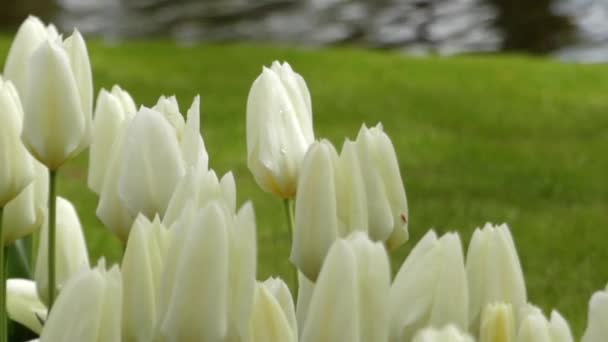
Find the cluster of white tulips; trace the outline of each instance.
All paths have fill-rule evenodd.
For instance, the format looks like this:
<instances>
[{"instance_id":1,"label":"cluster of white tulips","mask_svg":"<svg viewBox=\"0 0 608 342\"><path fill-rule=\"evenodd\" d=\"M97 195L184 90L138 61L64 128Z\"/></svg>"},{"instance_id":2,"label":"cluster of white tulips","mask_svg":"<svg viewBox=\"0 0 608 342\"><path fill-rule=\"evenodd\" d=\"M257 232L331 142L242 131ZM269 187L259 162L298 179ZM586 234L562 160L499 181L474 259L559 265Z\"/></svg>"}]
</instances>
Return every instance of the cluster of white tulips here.
<instances>
[{"instance_id":1,"label":"cluster of white tulips","mask_svg":"<svg viewBox=\"0 0 608 342\"><path fill-rule=\"evenodd\" d=\"M0 253L0 342L7 342L7 316L40 335L39 341L61 342L129 341L376 342L388 341L443 342L574 342L568 323L555 309L549 317L529 302L519 258L508 226L487 224L474 232L465 255L459 233L436 234L432 229L415 245L393 279L388 252L407 242L409 217L406 196L394 147L380 124L370 129L363 125L355 140L346 140L339 153L329 140L314 140L311 99L305 81L286 63L275 62L254 81L247 102L247 165L261 188L283 199L292 241L290 259L295 268L292 289L280 278L256 281L257 252L255 214L251 202L237 207L235 180L231 172L219 177L210 167L200 128L199 98L183 116L175 97L160 97L156 105L138 107L129 94L118 86L99 92L93 116L92 74L86 44L77 30L66 40L52 27L31 16L22 24L9 51L0 85L0 247L31 239L33 279L5 279L5 252ZM67 199L56 197L56 176L63 164L90 146L88 187L100 197L96 214L107 228L126 243L121 265L108 266L103 259L90 263L77 211ZM582 342L608 341L608 290L592 295L587 326Z\"/></svg>"}]
</instances>

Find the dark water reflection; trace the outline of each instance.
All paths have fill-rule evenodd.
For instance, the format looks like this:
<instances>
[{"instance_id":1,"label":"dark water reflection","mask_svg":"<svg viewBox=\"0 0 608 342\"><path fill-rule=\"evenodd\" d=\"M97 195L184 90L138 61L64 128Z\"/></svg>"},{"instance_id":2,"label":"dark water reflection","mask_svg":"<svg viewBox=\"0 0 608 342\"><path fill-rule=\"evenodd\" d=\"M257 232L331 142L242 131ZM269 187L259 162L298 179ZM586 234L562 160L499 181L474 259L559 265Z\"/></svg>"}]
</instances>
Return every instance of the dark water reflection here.
<instances>
[{"instance_id":1,"label":"dark water reflection","mask_svg":"<svg viewBox=\"0 0 608 342\"><path fill-rule=\"evenodd\" d=\"M392 48L420 54L434 53L449 54L468 52L514 50L536 53L551 53L565 59L587 61L608 60L608 0L254 0L56 0L55 10L50 7L47 0L3 0L0 24L18 23L25 13L32 12L58 23L64 30L76 26L82 31L99 35L109 39L118 39L154 36L167 36L186 41L218 41L247 40L292 42L313 45L351 43L376 48Z\"/></svg>"}]
</instances>

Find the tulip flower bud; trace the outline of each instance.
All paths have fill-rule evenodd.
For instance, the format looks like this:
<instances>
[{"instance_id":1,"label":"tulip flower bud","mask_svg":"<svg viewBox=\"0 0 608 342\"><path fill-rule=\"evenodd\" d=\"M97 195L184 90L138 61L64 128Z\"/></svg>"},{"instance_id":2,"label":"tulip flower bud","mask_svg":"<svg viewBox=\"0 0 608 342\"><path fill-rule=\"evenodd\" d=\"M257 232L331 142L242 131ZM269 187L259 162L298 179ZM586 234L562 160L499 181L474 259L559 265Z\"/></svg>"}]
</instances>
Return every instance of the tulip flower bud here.
<instances>
[{"instance_id":1,"label":"tulip flower bud","mask_svg":"<svg viewBox=\"0 0 608 342\"><path fill-rule=\"evenodd\" d=\"M124 145L129 131L125 129L119 135L112 148L111 157L104 180L96 213L97 216L109 230L113 232L119 239L126 242L134 219L129 211L122 201L119 195L120 187L120 174L122 170L122 165L125 154Z\"/></svg>"},{"instance_id":2,"label":"tulip flower bud","mask_svg":"<svg viewBox=\"0 0 608 342\"><path fill-rule=\"evenodd\" d=\"M76 30L73 35L66 39L63 43L53 40L46 40L35 50L28 62L28 73L25 91L20 94L24 104L24 127L22 138L32 155L52 170L59 168L64 162L73 157L87 147L90 141L92 113L92 80L90 64L85 43L81 35Z\"/></svg>"},{"instance_id":3,"label":"tulip flower bud","mask_svg":"<svg viewBox=\"0 0 608 342\"><path fill-rule=\"evenodd\" d=\"M42 332L40 342L48 342L117 341L121 341L121 310L122 298L121 273L116 265L109 270L105 269L105 262L103 258L95 269L84 269L67 282L63 291L59 294Z\"/></svg>"},{"instance_id":4,"label":"tulip flower bud","mask_svg":"<svg viewBox=\"0 0 608 342\"><path fill-rule=\"evenodd\" d=\"M343 146L336 167L336 197L337 211L339 223L339 232L340 236L348 236L351 232L358 231L368 232L368 216L367 201L364 182L360 163L355 144L352 141L346 140Z\"/></svg>"},{"instance_id":5,"label":"tulip flower bud","mask_svg":"<svg viewBox=\"0 0 608 342\"><path fill-rule=\"evenodd\" d=\"M55 253L56 289L60 292L68 280L84 268L89 268L89 260L81 225L76 211L73 205L66 199L58 197L56 211L56 238ZM36 263L35 278L39 295L44 303L48 303L48 232L48 222L45 222L42 227L40 237L40 241Z\"/></svg>"},{"instance_id":6,"label":"tulip flower bud","mask_svg":"<svg viewBox=\"0 0 608 342\"><path fill-rule=\"evenodd\" d=\"M249 335L249 341L254 342L282 342L297 341L297 327L292 297L285 283L279 279L269 279L262 283L258 283L256 287L254 304L250 322Z\"/></svg>"},{"instance_id":7,"label":"tulip flower bud","mask_svg":"<svg viewBox=\"0 0 608 342\"><path fill-rule=\"evenodd\" d=\"M137 114L129 126L125 147L125 152L119 184L119 194L122 201L133 216L141 213L150 218L158 214L163 216L167 207L170 198L179 180L185 173L185 167L174 131L170 125L159 113L143 107ZM138 169L140 172L131 172Z\"/></svg>"},{"instance_id":8,"label":"tulip flower bud","mask_svg":"<svg viewBox=\"0 0 608 342\"><path fill-rule=\"evenodd\" d=\"M34 178L34 165L31 157L21 141L20 136L23 126L23 117L22 108L16 90L10 81L5 81L0 77L0 159L2 162L0 165L0 208L3 208L9 202L17 197Z\"/></svg>"},{"instance_id":9,"label":"tulip flower bud","mask_svg":"<svg viewBox=\"0 0 608 342\"><path fill-rule=\"evenodd\" d=\"M338 239L332 246L328 253L313 292L301 337L301 342L324 341L388 341L388 316L390 277L390 268L386 252L381 244L371 242L363 232L354 233L346 240Z\"/></svg>"},{"instance_id":10,"label":"tulip flower bud","mask_svg":"<svg viewBox=\"0 0 608 342\"><path fill-rule=\"evenodd\" d=\"M24 279L7 279L7 298L6 307L9 317L13 320L25 326L39 335L42 330L42 322L46 321L47 313L47 308L40 300L37 293L36 285L33 281Z\"/></svg>"},{"instance_id":11,"label":"tulip flower bud","mask_svg":"<svg viewBox=\"0 0 608 342\"><path fill-rule=\"evenodd\" d=\"M212 202L188 220L181 220L179 225L173 228L174 236L171 240L161 282L159 311L160 315L157 325L157 341L221 341L226 337L228 323L229 259L228 217L225 209L218 202Z\"/></svg>"},{"instance_id":12,"label":"tulip flower bud","mask_svg":"<svg viewBox=\"0 0 608 342\"><path fill-rule=\"evenodd\" d=\"M311 280L315 281L320 270L324 259L330 247L339 235L339 228L337 212L335 177L335 167L338 157L337 153L329 141L323 141L312 144L302 164L299 186L300 190L297 195L295 206L295 222L290 260L304 274Z\"/></svg>"},{"instance_id":13,"label":"tulip flower bud","mask_svg":"<svg viewBox=\"0 0 608 342\"><path fill-rule=\"evenodd\" d=\"M98 95L92 131L92 140L90 148L89 161L88 186L96 193L100 194L110 159L113 145L120 135L122 130L124 130L136 112L136 108L133 100L127 92L115 85L110 93L103 88Z\"/></svg>"},{"instance_id":14,"label":"tulip flower bud","mask_svg":"<svg viewBox=\"0 0 608 342\"><path fill-rule=\"evenodd\" d=\"M4 67L4 76L13 82L19 93L23 96L26 88L28 68L28 60L41 43L47 40L56 40L59 36L57 30L52 24L45 27L41 20L34 16L29 16L20 26L9 50Z\"/></svg>"},{"instance_id":15,"label":"tulip flower bud","mask_svg":"<svg viewBox=\"0 0 608 342\"><path fill-rule=\"evenodd\" d=\"M599 342L604 341L606 336L608 336L608 317L608 286L606 290L595 292L592 296L589 302L587 326L580 342Z\"/></svg>"},{"instance_id":16,"label":"tulip flower bud","mask_svg":"<svg viewBox=\"0 0 608 342\"><path fill-rule=\"evenodd\" d=\"M467 281L460 238L457 233L448 233L438 239L436 234L432 229L418 242L404 262L396 276L390 291L391 341L406 341L411 339L419 329L429 326L438 328L448 324L453 324L466 331L468 320L468 300Z\"/></svg>"},{"instance_id":17,"label":"tulip flower bud","mask_svg":"<svg viewBox=\"0 0 608 342\"><path fill-rule=\"evenodd\" d=\"M256 226L254 210L251 203L247 202L238 212L228 228L229 248L229 267L228 282L229 286L228 309L228 323L227 340L236 340L243 339L248 333L248 324L254 303L257 263ZM285 296L284 289L277 288L278 284L268 282L267 286L278 299L281 305L285 304ZM291 294L288 299L291 300Z\"/></svg>"},{"instance_id":18,"label":"tulip flower bud","mask_svg":"<svg viewBox=\"0 0 608 342\"><path fill-rule=\"evenodd\" d=\"M479 338L479 342L515 342L515 325L514 316L511 304L505 303L489 303L484 309L481 318L481 322Z\"/></svg>"},{"instance_id":19,"label":"tulip flower bud","mask_svg":"<svg viewBox=\"0 0 608 342\"><path fill-rule=\"evenodd\" d=\"M48 170L44 165L32 158L35 175L33 181L14 199L5 205L2 224L3 224L4 240L6 245L10 244L21 238L30 234L39 228L42 224L46 216L48 196Z\"/></svg>"},{"instance_id":20,"label":"tulip flower bud","mask_svg":"<svg viewBox=\"0 0 608 342\"><path fill-rule=\"evenodd\" d=\"M101 192L97 215L105 225L123 240L127 239L133 221L140 212L151 219L158 215L164 217L176 187L189 168L207 169L208 157L200 132L199 98L197 96L188 112L188 118L180 134L168 119L169 114L142 107L113 144L110 161L107 167ZM131 171L135 169L140 170L137 174ZM163 110L168 111L166 107L159 107ZM168 228L167 221L163 220Z\"/></svg>"},{"instance_id":21,"label":"tulip flower bud","mask_svg":"<svg viewBox=\"0 0 608 342\"><path fill-rule=\"evenodd\" d=\"M140 214L135 221L129 237L122 264L122 278L123 294L122 315L123 319L122 328L122 336L124 341L152 341L155 331L156 320L158 313L158 293L160 286L162 270L166 256L170 237L170 233L160 222L157 216L152 223L144 216Z\"/></svg>"},{"instance_id":22,"label":"tulip flower bud","mask_svg":"<svg viewBox=\"0 0 608 342\"><path fill-rule=\"evenodd\" d=\"M517 342L552 342L551 334L549 330L549 323L539 308L529 306L522 309L523 314L521 314L522 318L521 323L520 321L517 337Z\"/></svg>"},{"instance_id":23,"label":"tulip flower bud","mask_svg":"<svg viewBox=\"0 0 608 342\"><path fill-rule=\"evenodd\" d=\"M378 125L370 129L363 125L359 132L355 143L357 149L364 182L367 201L367 213L369 224L369 236L376 241L386 241L386 245L391 249L398 247L408 239L408 207L405 192L395 151L390 138L384 133L382 125Z\"/></svg>"},{"instance_id":24,"label":"tulip flower bud","mask_svg":"<svg viewBox=\"0 0 608 342\"><path fill-rule=\"evenodd\" d=\"M472 331L478 331L481 312L488 303L499 302L512 304L516 321L520 320L518 312L527 303L526 289L523 274L515 246L508 227L506 225L496 226L487 223L483 229L476 229L469 244L466 267L469 287L469 311L470 317L469 321Z\"/></svg>"},{"instance_id":25,"label":"tulip flower bud","mask_svg":"<svg viewBox=\"0 0 608 342\"><path fill-rule=\"evenodd\" d=\"M473 338L467 334L460 331L456 326L452 325L448 325L440 329L428 328L420 331L412 341L413 342L474 342Z\"/></svg>"},{"instance_id":26,"label":"tulip flower bud","mask_svg":"<svg viewBox=\"0 0 608 342\"><path fill-rule=\"evenodd\" d=\"M287 63L281 64L275 61L270 68L264 67L262 73L254 82L250 90L247 102L247 144L248 166L259 186L264 190L282 198L293 198L296 193L300 165L309 146L314 140L310 94L304 80L299 74L295 73Z\"/></svg>"},{"instance_id":27,"label":"tulip flower bud","mask_svg":"<svg viewBox=\"0 0 608 342\"><path fill-rule=\"evenodd\" d=\"M203 208L213 200L222 200L230 212L236 212L236 186L234 178L230 171L219 180L214 170L207 170L203 163L186 171L186 174L178 183L173 193L168 205L167 210L163 219L163 223L166 227L170 227L177 222L182 215L189 202L196 208Z\"/></svg>"},{"instance_id":28,"label":"tulip flower bud","mask_svg":"<svg viewBox=\"0 0 608 342\"><path fill-rule=\"evenodd\" d=\"M568 323L558 311L554 310L551 313L549 324L549 328L552 338L552 342L574 342L574 340L570 327Z\"/></svg>"}]
</instances>

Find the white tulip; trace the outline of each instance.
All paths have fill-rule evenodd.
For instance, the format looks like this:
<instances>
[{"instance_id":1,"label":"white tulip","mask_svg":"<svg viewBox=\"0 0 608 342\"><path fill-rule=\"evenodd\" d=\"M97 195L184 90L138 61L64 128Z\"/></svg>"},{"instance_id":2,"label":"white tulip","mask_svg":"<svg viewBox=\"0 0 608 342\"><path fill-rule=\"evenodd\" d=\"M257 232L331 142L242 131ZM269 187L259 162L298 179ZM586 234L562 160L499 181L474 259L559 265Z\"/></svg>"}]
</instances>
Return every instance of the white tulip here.
<instances>
[{"instance_id":1,"label":"white tulip","mask_svg":"<svg viewBox=\"0 0 608 342\"><path fill-rule=\"evenodd\" d=\"M8 79L12 81L22 97L26 88L28 68L28 60L41 43L47 40L56 40L59 36L55 27L51 24L45 27L41 20L34 16L29 16L20 26L9 50L4 67L4 76Z\"/></svg>"},{"instance_id":2,"label":"white tulip","mask_svg":"<svg viewBox=\"0 0 608 342\"><path fill-rule=\"evenodd\" d=\"M219 180L214 170L207 170L204 164L200 164L195 167L190 168L178 183L172 195L163 219L165 226L170 227L177 222L182 215L189 202L197 208L202 208L213 200L222 200L226 205L231 213L236 211L236 186L233 174L229 171Z\"/></svg>"},{"instance_id":3,"label":"white tulip","mask_svg":"<svg viewBox=\"0 0 608 342\"><path fill-rule=\"evenodd\" d=\"M152 219L157 214L163 216L171 196L179 180L185 173L185 165L180 152L179 144L174 131L168 122L157 112L143 107L133 119L128 129L128 134L125 144L125 153L119 183L119 194L122 201L133 217L141 213Z\"/></svg>"},{"instance_id":4,"label":"white tulip","mask_svg":"<svg viewBox=\"0 0 608 342\"><path fill-rule=\"evenodd\" d=\"M250 90L247 102L247 144L248 166L259 186L264 190L282 198L293 198L296 193L300 165L309 146L314 140L311 100L305 81L299 74L295 73L287 63L281 64L275 61L270 68L264 67L262 73L254 82Z\"/></svg>"},{"instance_id":5,"label":"white tulip","mask_svg":"<svg viewBox=\"0 0 608 342\"><path fill-rule=\"evenodd\" d=\"M460 331L456 326L452 325L448 325L440 329L430 328L423 329L419 332L411 342L474 342L474 339L466 333Z\"/></svg>"},{"instance_id":6,"label":"white tulip","mask_svg":"<svg viewBox=\"0 0 608 342\"><path fill-rule=\"evenodd\" d=\"M552 342L574 342L574 340L569 324L559 312L554 309L551 313L549 324L549 328L552 338Z\"/></svg>"},{"instance_id":7,"label":"white tulip","mask_svg":"<svg viewBox=\"0 0 608 342\"><path fill-rule=\"evenodd\" d=\"M469 323L472 331L478 331L481 312L488 303L499 302L512 304L516 321L520 321L519 311L527 302L526 289L523 274L517 252L509 229L505 224L498 226L487 224L481 229L476 229L469 244L466 267L469 284Z\"/></svg>"},{"instance_id":8,"label":"white tulip","mask_svg":"<svg viewBox=\"0 0 608 342\"><path fill-rule=\"evenodd\" d=\"M122 338L126 341L137 341L142 342L151 341L154 335L156 320L158 313L158 296L161 280L161 273L167 253L170 233L160 222L157 216L152 223L144 216L140 214L134 222L122 262L122 278L123 294L122 315L123 319L122 328Z\"/></svg>"},{"instance_id":9,"label":"white tulip","mask_svg":"<svg viewBox=\"0 0 608 342\"><path fill-rule=\"evenodd\" d=\"M521 309L522 313L519 315L522 317L517 334L517 342L552 342L551 332L549 330L549 323L539 308L529 305Z\"/></svg>"},{"instance_id":10,"label":"white tulip","mask_svg":"<svg viewBox=\"0 0 608 342\"><path fill-rule=\"evenodd\" d=\"M297 341L297 328L295 320L295 314L292 297L285 283L279 279L269 279L262 283L258 283L256 287L254 304L250 322L249 335L249 341L254 342L293 342Z\"/></svg>"},{"instance_id":11,"label":"white tulip","mask_svg":"<svg viewBox=\"0 0 608 342\"><path fill-rule=\"evenodd\" d=\"M4 211L2 220L5 244L9 244L31 233L40 228L46 217L48 197L48 169L42 164L32 158L34 166L35 174L34 180L14 199L6 204Z\"/></svg>"},{"instance_id":12,"label":"white tulip","mask_svg":"<svg viewBox=\"0 0 608 342\"><path fill-rule=\"evenodd\" d=\"M219 203L213 202L189 219L180 221L181 226L173 227L174 235L170 244L161 282L159 316L157 327L157 341L222 341L227 333L228 322L229 268L229 219L225 209Z\"/></svg>"},{"instance_id":13,"label":"white tulip","mask_svg":"<svg viewBox=\"0 0 608 342\"><path fill-rule=\"evenodd\" d=\"M360 163L355 144L348 140L344 142L335 170L336 174L335 178L336 186L336 200L339 225L339 235L343 237L348 236L351 232L358 231L368 232L368 216L367 201L364 182Z\"/></svg>"},{"instance_id":14,"label":"white tulip","mask_svg":"<svg viewBox=\"0 0 608 342\"><path fill-rule=\"evenodd\" d=\"M416 245L399 270L391 287L390 294L390 331L391 341L409 341L419 329L429 326L438 328L448 324L453 324L466 331L468 320L468 298L467 281L460 238L457 233L448 233L439 238L432 229Z\"/></svg>"},{"instance_id":15,"label":"white tulip","mask_svg":"<svg viewBox=\"0 0 608 342\"><path fill-rule=\"evenodd\" d=\"M514 342L516 330L515 325L515 320L512 305L507 303L491 303L486 305L482 313L479 338L479 342Z\"/></svg>"},{"instance_id":16,"label":"white tulip","mask_svg":"<svg viewBox=\"0 0 608 342\"><path fill-rule=\"evenodd\" d=\"M69 279L83 269L89 269L89 260L85 241L81 225L75 207L67 200L58 196L57 201L56 216L55 268L56 286L57 291L60 292ZM35 270L35 278L39 295L43 302L48 303L48 222L44 222L41 231Z\"/></svg>"},{"instance_id":17,"label":"white tulip","mask_svg":"<svg viewBox=\"0 0 608 342\"><path fill-rule=\"evenodd\" d=\"M104 179L104 183L101 190L99 202L96 211L97 216L109 230L113 232L119 239L126 242L128 238L134 219L125 205L123 204L119 194L120 188L120 176L122 169L122 165L125 154L124 143L127 138L128 132L126 129L119 134L112 148L111 157Z\"/></svg>"},{"instance_id":18,"label":"white tulip","mask_svg":"<svg viewBox=\"0 0 608 342\"><path fill-rule=\"evenodd\" d=\"M254 210L251 203L247 202L238 212L234 218L233 222L228 228L229 247L228 278L228 288L229 292L228 305L228 322L227 339L244 339L248 332L249 320L254 303L257 263L256 224ZM267 285L279 300L282 305L285 301L284 294L281 289L276 289L269 282Z\"/></svg>"},{"instance_id":19,"label":"white tulip","mask_svg":"<svg viewBox=\"0 0 608 342\"><path fill-rule=\"evenodd\" d=\"M367 215L369 222L369 236L376 241L385 241L387 246L391 249L398 247L409 239L408 226L409 216L406 196L395 150L389 137L384 133L382 125L378 125L370 129L363 125L360 130L355 142L359 157L364 182L367 201Z\"/></svg>"},{"instance_id":20,"label":"white tulip","mask_svg":"<svg viewBox=\"0 0 608 342\"><path fill-rule=\"evenodd\" d=\"M592 296L589 302L587 326L580 342L598 342L605 341L605 337L608 336L608 313L608 288L601 291L595 292Z\"/></svg>"},{"instance_id":21,"label":"white tulip","mask_svg":"<svg viewBox=\"0 0 608 342\"><path fill-rule=\"evenodd\" d=\"M48 342L117 341L121 341L121 322L122 284L120 270L116 266L107 271L103 259L96 268L89 270L84 270L76 275L65 285L64 290L60 293L46 322L40 338L41 342Z\"/></svg>"},{"instance_id":22,"label":"white tulip","mask_svg":"<svg viewBox=\"0 0 608 342\"><path fill-rule=\"evenodd\" d=\"M301 342L348 341L388 341L390 270L390 266L386 252L381 244L371 242L363 232L354 233L346 240L338 239L332 246L325 260L309 304L308 313L301 336Z\"/></svg>"},{"instance_id":23,"label":"white tulip","mask_svg":"<svg viewBox=\"0 0 608 342\"><path fill-rule=\"evenodd\" d=\"M320 270L324 259L333 242L338 238L339 228L337 212L335 177L335 167L338 157L337 153L329 141L321 141L313 144L307 153L302 164L299 186L300 190L297 195L295 206L295 220L290 260L297 268L311 280L315 281Z\"/></svg>"},{"instance_id":24,"label":"white tulip","mask_svg":"<svg viewBox=\"0 0 608 342\"><path fill-rule=\"evenodd\" d=\"M81 35L76 31L63 42L49 39L41 43L29 59L26 86L24 91L20 93L24 106L24 127L22 138L32 155L52 170L59 168L64 162L73 157L87 147L90 142L92 114L92 78L90 64L86 45Z\"/></svg>"},{"instance_id":25,"label":"white tulip","mask_svg":"<svg viewBox=\"0 0 608 342\"><path fill-rule=\"evenodd\" d=\"M116 85L109 92L103 88L98 95L93 124L89 160L88 185L95 193L100 194L104 182L104 178L111 158L112 147L115 142L131 120L136 111L135 103L129 94Z\"/></svg>"},{"instance_id":26,"label":"white tulip","mask_svg":"<svg viewBox=\"0 0 608 342\"><path fill-rule=\"evenodd\" d=\"M7 279L7 296L6 307L9 317L13 320L25 326L39 335L42 330L42 322L46 321L47 313L47 308L40 300L37 293L36 285L33 281L24 279Z\"/></svg>"},{"instance_id":27,"label":"white tulip","mask_svg":"<svg viewBox=\"0 0 608 342\"><path fill-rule=\"evenodd\" d=\"M32 158L21 141L20 136L23 126L23 114L21 105L16 90L10 81L4 81L0 76L0 159L2 162L0 165L0 209L5 207L7 203L14 199L31 183L34 178L34 166Z\"/></svg>"}]
</instances>

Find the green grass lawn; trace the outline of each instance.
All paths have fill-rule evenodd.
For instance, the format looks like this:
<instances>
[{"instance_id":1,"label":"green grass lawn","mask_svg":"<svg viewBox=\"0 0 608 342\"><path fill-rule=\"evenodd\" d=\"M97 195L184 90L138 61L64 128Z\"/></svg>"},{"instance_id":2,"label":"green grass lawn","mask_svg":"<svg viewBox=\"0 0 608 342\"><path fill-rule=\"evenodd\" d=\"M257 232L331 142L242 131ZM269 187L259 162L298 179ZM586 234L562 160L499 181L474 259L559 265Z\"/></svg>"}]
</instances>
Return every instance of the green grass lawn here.
<instances>
[{"instance_id":1,"label":"green grass lawn","mask_svg":"<svg viewBox=\"0 0 608 342\"><path fill-rule=\"evenodd\" d=\"M93 41L89 46L96 90L118 83L132 94L138 104L152 105L161 94L176 94L184 112L196 94L202 96L202 131L210 157L210 166L222 174L231 170L237 179L239 202L252 200L257 212L259 252L259 280L275 274L289 276L288 244L281 202L257 188L246 166L245 125L245 106L249 87L264 66L276 59L288 61L306 79L312 95L316 136L328 138L339 147L345 137L354 138L361 124L383 123L397 150L410 206L410 242L393 254L393 271L397 270L410 249L430 227L440 232L456 230L467 244L472 230L488 221L510 224L523 263L530 300L545 309L557 308L569 319L576 335L580 335L585 326L588 301L593 291L605 287L608 278L608 66L571 65L540 59L512 56L498 57L412 58L393 53L338 49L309 50L258 45L222 45L180 46L167 42L148 42L111 45ZM122 246L95 217L97 198L86 188L87 156L82 155L61 170L59 193L76 203L83 223L92 259L104 256L115 263L120 259ZM0 56L5 56L11 40L0 38ZM273 239L273 231L280 232L278 239Z\"/></svg>"}]
</instances>

